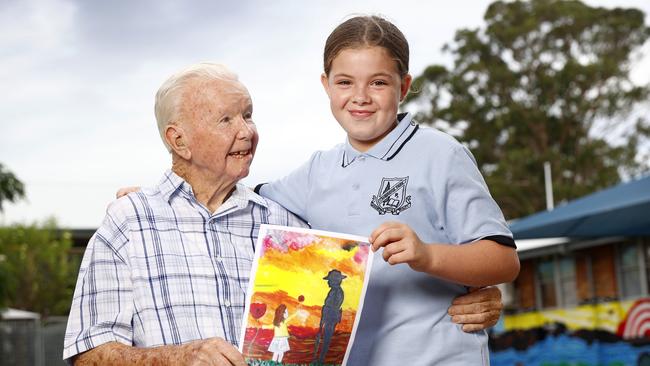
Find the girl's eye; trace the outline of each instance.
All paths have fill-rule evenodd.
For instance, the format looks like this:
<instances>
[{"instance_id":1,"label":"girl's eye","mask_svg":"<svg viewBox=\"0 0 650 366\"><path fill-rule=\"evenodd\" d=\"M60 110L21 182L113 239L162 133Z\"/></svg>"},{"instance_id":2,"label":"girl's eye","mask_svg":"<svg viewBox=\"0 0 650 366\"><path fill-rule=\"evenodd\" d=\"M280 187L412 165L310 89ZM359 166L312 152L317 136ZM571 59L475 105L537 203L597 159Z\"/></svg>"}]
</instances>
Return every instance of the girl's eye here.
<instances>
[{"instance_id":1,"label":"girl's eye","mask_svg":"<svg viewBox=\"0 0 650 366\"><path fill-rule=\"evenodd\" d=\"M376 80L371 83L371 84L375 86L385 86L389 84L386 81L382 80Z\"/></svg>"},{"instance_id":2,"label":"girl's eye","mask_svg":"<svg viewBox=\"0 0 650 366\"><path fill-rule=\"evenodd\" d=\"M347 80L340 80L335 83L338 85L348 86L352 84L351 81Z\"/></svg>"}]
</instances>

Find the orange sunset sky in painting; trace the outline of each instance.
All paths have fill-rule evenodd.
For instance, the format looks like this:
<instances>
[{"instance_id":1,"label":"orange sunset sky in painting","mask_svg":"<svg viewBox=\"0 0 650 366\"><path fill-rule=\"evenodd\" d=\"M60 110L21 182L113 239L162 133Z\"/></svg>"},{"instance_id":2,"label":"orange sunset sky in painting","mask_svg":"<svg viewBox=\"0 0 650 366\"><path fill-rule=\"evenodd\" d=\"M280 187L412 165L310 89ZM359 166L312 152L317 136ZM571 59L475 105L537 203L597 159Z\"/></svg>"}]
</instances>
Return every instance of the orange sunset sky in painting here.
<instances>
[{"instance_id":1,"label":"orange sunset sky in painting","mask_svg":"<svg viewBox=\"0 0 650 366\"><path fill-rule=\"evenodd\" d=\"M269 230L263 239L263 248L258 248L260 252L251 302L266 304L267 308L265 315L256 321L249 313L248 320L249 325L258 324L268 325L272 323L273 313L278 304L284 303L291 314L301 309L303 316L294 317L289 323L317 328L320 320L320 310L330 289L327 280L322 279L333 269L337 269L347 276L341 283L345 296L342 308L344 316L338 328L350 332L359 303L362 290L369 249L367 243L330 237L296 232Z\"/></svg>"}]
</instances>

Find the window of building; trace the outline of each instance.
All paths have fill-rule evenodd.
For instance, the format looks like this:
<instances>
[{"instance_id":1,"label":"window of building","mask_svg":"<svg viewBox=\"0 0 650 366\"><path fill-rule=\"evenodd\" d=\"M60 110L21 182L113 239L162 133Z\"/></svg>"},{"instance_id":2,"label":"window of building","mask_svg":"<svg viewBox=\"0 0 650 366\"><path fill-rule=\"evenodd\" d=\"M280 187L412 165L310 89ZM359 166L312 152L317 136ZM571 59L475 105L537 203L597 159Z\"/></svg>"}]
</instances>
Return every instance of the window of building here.
<instances>
[{"instance_id":1,"label":"window of building","mask_svg":"<svg viewBox=\"0 0 650 366\"><path fill-rule=\"evenodd\" d=\"M537 277L539 289L539 295L538 302L542 308L550 307L554 307L558 305L555 281L555 264L553 258L548 258L539 261L537 264Z\"/></svg>"},{"instance_id":2,"label":"window of building","mask_svg":"<svg viewBox=\"0 0 650 366\"><path fill-rule=\"evenodd\" d=\"M618 266L619 280L621 295L623 298L642 295L641 278L641 268L639 258L639 246L635 243L627 243L619 246L618 255Z\"/></svg>"},{"instance_id":3,"label":"window of building","mask_svg":"<svg viewBox=\"0 0 650 366\"><path fill-rule=\"evenodd\" d=\"M559 286L561 294L562 305L566 306L577 305L577 300L576 270L575 261L573 256L559 258Z\"/></svg>"}]
</instances>

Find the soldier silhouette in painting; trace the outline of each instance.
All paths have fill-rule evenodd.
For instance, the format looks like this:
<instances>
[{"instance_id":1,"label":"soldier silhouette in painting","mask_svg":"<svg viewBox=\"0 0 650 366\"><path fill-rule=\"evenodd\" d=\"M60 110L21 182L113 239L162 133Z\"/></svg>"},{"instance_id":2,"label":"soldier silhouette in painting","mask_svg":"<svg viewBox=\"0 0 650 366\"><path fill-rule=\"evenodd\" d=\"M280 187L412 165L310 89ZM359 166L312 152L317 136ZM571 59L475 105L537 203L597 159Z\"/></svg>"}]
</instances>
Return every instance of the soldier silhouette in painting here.
<instances>
[{"instance_id":1,"label":"soldier silhouette in painting","mask_svg":"<svg viewBox=\"0 0 650 366\"><path fill-rule=\"evenodd\" d=\"M319 330L316 340L315 353L315 358L317 355L318 364L323 364L329 348L330 342L335 330L336 325L341 321L342 311L342 305L344 298L344 293L341 284L342 280L346 278L339 270L333 269L323 279L327 280L330 288L322 308ZM322 349L318 353L321 337L322 339Z\"/></svg>"}]
</instances>

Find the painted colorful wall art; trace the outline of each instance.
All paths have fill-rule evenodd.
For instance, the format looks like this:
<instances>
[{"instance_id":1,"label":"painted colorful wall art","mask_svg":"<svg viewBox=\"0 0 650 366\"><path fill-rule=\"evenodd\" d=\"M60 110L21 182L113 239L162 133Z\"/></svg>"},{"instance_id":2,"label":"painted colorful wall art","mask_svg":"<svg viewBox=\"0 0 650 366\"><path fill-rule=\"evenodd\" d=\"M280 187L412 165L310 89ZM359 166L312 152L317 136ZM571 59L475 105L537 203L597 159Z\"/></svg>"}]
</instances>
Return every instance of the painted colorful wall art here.
<instances>
[{"instance_id":1,"label":"painted colorful wall art","mask_svg":"<svg viewBox=\"0 0 650 366\"><path fill-rule=\"evenodd\" d=\"M366 238L322 231L266 225L262 225L256 248L256 255L250 282L239 348L249 365L345 365L353 340L357 322L360 316L372 261L369 245Z\"/></svg>"},{"instance_id":2,"label":"painted colorful wall art","mask_svg":"<svg viewBox=\"0 0 650 366\"><path fill-rule=\"evenodd\" d=\"M593 366L650 366L650 298L642 298L634 300L605 302L578 306L573 308L554 309L504 316L501 323L496 326L490 338L491 358L491 365L561 366L570 365Z\"/></svg>"}]
</instances>

